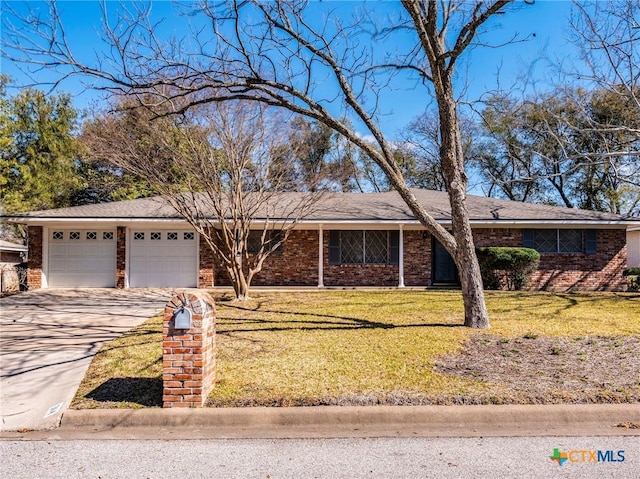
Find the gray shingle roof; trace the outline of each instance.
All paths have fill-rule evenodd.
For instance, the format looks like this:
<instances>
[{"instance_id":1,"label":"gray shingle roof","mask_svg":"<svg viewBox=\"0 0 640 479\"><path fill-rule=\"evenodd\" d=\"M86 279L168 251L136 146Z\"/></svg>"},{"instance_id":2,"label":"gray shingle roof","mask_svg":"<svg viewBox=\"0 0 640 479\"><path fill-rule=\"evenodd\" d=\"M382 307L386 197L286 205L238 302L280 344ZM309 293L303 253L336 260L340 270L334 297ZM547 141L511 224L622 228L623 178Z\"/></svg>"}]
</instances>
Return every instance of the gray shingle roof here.
<instances>
[{"instance_id":1,"label":"gray shingle roof","mask_svg":"<svg viewBox=\"0 0 640 479\"><path fill-rule=\"evenodd\" d=\"M471 221L485 223L519 222L526 223L546 222L597 223L610 223L629 224L640 223L640 218L626 218L615 214L509 201L470 195L467 202ZM325 193L304 221L321 222L347 222L351 221L364 222L409 222L414 221L414 217L396 191L379 193ZM159 197L132 200L31 212L14 217L14 221L29 221L53 219L128 219L132 220L157 219L182 219L179 215ZM445 223L450 220L450 209L448 196L445 192L414 189L413 192L418 200L434 218ZM303 193L283 193L279 204L286 205L294 205ZM281 208L283 218L287 216L286 206Z\"/></svg>"}]
</instances>

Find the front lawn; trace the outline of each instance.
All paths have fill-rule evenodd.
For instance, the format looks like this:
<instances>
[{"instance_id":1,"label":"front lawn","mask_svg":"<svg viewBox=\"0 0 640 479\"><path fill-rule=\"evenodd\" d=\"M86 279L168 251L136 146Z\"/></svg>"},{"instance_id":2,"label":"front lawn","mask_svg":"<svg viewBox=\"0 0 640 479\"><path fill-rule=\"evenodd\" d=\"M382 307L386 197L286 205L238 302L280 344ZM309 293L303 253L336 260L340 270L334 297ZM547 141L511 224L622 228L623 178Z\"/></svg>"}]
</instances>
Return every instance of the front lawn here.
<instances>
[{"instance_id":1,"label":"front lawn","mask_svg":"<svg viewBox=\"0 0 640 479\"><path fill-rule=\"evenodd\" d=\"M321 291L315 292L254 293L254 299L246 303L231 302L228 297L215 298L218 317L218 345L217 384L207 403L212 406L282 406L336 404L446 404L558 402L640 402L640 294L589 293L567 294L512 292L486 292L492 330L478 331L462 327L463 309L459 291ZM161 318L155 318L105 347L95 359L73 402L75 408L161 406Z\"/></svg>"}]
</instances>

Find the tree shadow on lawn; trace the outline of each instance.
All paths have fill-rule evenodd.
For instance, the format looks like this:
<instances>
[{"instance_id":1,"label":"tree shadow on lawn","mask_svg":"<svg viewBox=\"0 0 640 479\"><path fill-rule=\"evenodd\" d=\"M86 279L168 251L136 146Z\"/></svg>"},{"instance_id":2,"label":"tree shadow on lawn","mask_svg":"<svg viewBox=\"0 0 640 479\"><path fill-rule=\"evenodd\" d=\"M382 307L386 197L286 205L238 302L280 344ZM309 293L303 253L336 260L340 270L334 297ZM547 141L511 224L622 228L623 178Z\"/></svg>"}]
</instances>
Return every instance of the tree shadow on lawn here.
<instances>
[{"instance_id":1,"label":"tree shadow on lawn","mask_svg":"<svg viewBox=\"0 0 640 479\"><path fill-rule=\"evenodd\" d=\"M125 378L112 378L106 381L84 396L86 399L90 399L101 403L122 402L138 404L145 407L162 407L163 382L161 377L151 378L145 378L127 377Z\"/></svg>"},{"instance_id":2,"label":"tree shadow on lawn","mask_svg":"<svg viewBox=\"0 0 640 479\"><path fill-rule=\"evenodd\" d=\"M463 323L441 323L395 324L368 320L360 318L325 314L288 311L270 310L255 308L248 309L238 306L225 304L225 308L233 309L255 313L272 314L287 316L293 316L308 317L309 321L292 321L274 320L263 318L238 318L219 316L217 318L232 322L234 327L230 329L231 324L226 324L223 330L217 330L218 335L237 332L260 331L271 331L275 332L293 330L342 330L365 329L386 329L428 327L464 327ZM290 326L259 327L261 325L280 324L287 322ZM306 322L314 325L302 326ZM322 318L317 321L313 318Z\"/></svg>"},{"instance_id":3,"label":"tree shadow on lawn","mask_svg":"<svg viewBox=\"0 0 640 479\"><path fill-rule=\"evenodd\" d=\"M618 293L581 291L573 292L522 291L509 294L507 297L516 303L512 306L510 302L505 304L498 301L501 299L500 294L491 294L491 291L487 296L487 302L491 313L499 312L504 313L513 312L534 311L538 310L542 307L552 306L556 306L552 314L559 315L564 311L568 311L577 308L589 309L594 308L599 308L603 309L602 305L603 301L615 300L624 301L624 304L634 303L640 300L640 294Z\"/></svg>"}]
</instances>

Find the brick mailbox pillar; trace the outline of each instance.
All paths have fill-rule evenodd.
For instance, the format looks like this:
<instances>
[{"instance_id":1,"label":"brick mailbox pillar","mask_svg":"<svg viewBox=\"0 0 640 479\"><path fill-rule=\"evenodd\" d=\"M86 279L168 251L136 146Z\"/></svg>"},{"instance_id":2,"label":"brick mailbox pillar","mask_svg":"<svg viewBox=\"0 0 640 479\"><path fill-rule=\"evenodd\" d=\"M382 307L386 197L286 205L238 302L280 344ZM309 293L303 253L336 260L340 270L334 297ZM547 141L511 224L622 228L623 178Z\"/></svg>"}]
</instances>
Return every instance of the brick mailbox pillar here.
<instances>
[{"instance_id":1,"label":"brick mailbox pillar","mask_svg":"<svg viewBox=\"0 0 640 479\"><path fill-rule=\"evenodd\" d=\"M202 407L214 385L215 377L215 323L216 317L214 301L207 292L190 292L177 294L165 306L163 329L163 407ZM184 326L183 321L189 315L182 309L190 311L190 324L188 328L176 329L176 318L179 326Z\"/></svg>"}]
</instances>

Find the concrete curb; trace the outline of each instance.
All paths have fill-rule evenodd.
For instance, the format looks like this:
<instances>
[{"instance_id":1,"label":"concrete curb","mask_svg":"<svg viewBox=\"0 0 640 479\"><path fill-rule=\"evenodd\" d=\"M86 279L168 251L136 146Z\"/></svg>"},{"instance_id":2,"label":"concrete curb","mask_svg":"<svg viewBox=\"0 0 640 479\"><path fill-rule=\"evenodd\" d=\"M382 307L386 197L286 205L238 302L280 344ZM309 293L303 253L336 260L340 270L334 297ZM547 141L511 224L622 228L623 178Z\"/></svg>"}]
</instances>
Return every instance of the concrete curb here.
<instances>
[{"instance_id":1,"label":"concrete curb","mask_svg":"<svg viewBox=\"0 0 640 479\"><path fill-rule=\"evenodd\" d=\"M233 408L106 410L68 410L62 418L61 430L124 431L147 429L196 431L195 437L347 437L359 436L482 436L571 435L640 435L640 404L607 404L603 405L512 405L496 406L490 405L468 406L381 406L347 407L334 406L279 408ZM623 423L632 427L622 427Z\"/></svg>"}]
</instances>

